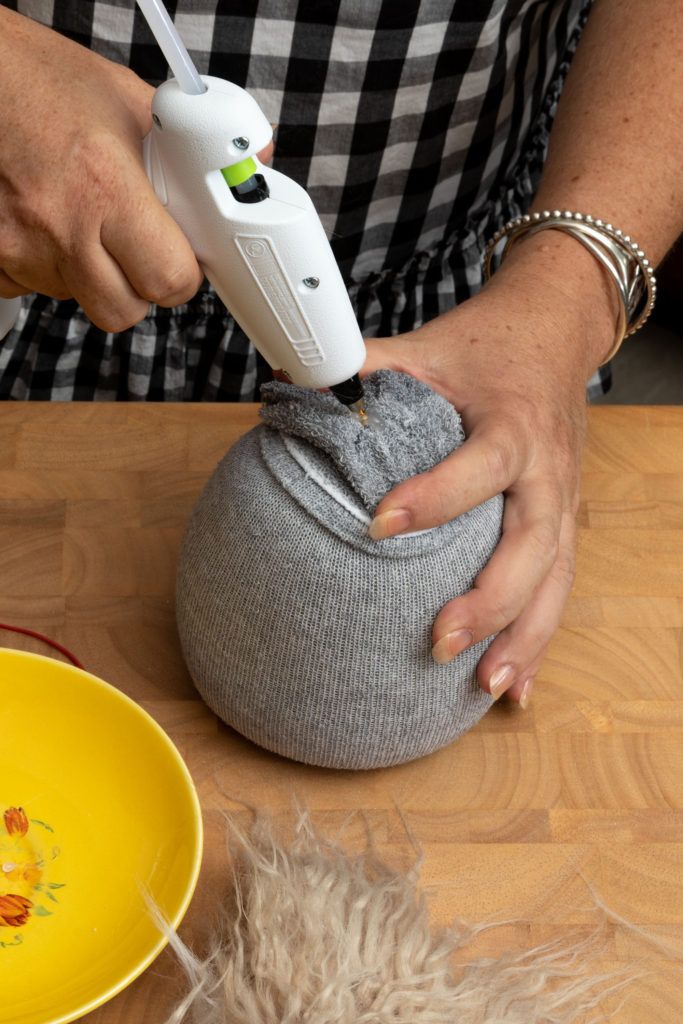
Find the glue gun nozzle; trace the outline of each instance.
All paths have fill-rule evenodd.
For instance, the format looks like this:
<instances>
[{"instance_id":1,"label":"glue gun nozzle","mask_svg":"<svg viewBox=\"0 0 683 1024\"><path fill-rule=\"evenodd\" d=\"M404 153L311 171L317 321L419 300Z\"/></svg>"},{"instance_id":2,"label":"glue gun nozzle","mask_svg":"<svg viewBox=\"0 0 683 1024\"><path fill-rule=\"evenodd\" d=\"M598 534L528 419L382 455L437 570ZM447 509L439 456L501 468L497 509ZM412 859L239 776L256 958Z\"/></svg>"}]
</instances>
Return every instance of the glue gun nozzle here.
<instances>
[{"instance_id":1,"label":"glue gun nozzle","mask_svg":"<svg viewBox=\"0 0 683 1024\"><path fill-rule=\"evenodd\" d=\"M358 417L362 426L367 427L369 424L369 418L362 399L353 403L349 407Z\"/></svg>"},{"instance_id":2,"label":"glue gun nozzle","mask_svg":"<svg viewBox=\"0 0 683 1024\"><path fill-rule=\"evenodd\" d=\"M337 385L331 386L330 390L340 402L356 415L364 427L369 425L369 418L365 406L365 397L362 383L358 374L355 374L352 378Z\"/></svg>"}]
</instances>

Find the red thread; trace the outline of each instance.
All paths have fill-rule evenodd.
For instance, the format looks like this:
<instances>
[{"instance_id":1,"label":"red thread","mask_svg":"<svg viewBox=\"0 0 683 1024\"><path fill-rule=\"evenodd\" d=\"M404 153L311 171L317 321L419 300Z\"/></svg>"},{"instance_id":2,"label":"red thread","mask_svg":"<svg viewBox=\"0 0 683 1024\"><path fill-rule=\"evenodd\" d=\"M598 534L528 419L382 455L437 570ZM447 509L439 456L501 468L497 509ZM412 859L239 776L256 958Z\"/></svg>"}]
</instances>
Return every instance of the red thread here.
<instances>
[{"instance_id":1,"label":"red thread","mask_svg":"<svg viewBox=\"0 0 683 1024\"><path fill-rule=\"evenodd\" d=\"M80 669L84 669L84 667L74 654L57 642L38 632L27 628L0 623L0 630L5 630L25 635L39 640L58 651L71 661L73 665Z\"/></svg>"}]
</instances>

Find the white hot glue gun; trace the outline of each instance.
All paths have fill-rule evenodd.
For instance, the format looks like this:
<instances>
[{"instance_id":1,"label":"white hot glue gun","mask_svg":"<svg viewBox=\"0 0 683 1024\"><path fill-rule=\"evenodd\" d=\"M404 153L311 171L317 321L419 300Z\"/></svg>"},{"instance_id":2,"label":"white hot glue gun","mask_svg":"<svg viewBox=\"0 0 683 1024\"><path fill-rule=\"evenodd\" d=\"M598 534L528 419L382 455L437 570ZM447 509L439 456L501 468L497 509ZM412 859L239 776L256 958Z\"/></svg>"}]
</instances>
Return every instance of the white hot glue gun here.
<instances>
[{"instance_id":1,"label":"white hot glue gun","mask_svg":"<svg viewBox=\"0 0 683 1024\"><path fill-rule=\"evenodd\" d=\"M153 127L143 146L145 168L159 199L184 231L209 281L246 334L274 370L283 370L293 383L312 388L329 388L343 404L354 409L364 419L362 386L358 373L365 359L365 346L338 267L314 205L304 189L287 176L261 164L256 155L272 140L272 127L255 100L239 86L213 76L200 77L161 0L137 0L175 76L158 87L152 101ZM7 320L10 314L9 304L4 304Z\"/></svg>"}]
</instances>

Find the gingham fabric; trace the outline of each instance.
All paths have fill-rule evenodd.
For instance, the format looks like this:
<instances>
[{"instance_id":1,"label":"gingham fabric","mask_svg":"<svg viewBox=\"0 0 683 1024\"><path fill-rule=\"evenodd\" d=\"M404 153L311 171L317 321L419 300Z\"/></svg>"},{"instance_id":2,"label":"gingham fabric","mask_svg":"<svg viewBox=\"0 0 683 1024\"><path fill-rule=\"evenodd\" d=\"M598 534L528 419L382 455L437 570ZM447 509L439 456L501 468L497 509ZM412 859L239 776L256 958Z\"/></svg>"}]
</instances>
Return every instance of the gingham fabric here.
<instances>
[{"instance_id":1,"label":"gingham fabric","mask_svg":"<svg viewBox=\"0 0 683 1024\"><path fill-rule=\"evenodd\" d=\"M481 257L485 243L499 225L528 208L539 178L558 95L592 0L264 0L182 0L167 5L200 72L227 78L251 91L277 130L274 166L309 189L330 239L365 337L408 332L474 294L482 284ZM148 317L132 329L114 335L95 328L74 301L57 301L41 296L26 297L17 326L0 348L0 397L21 399L254 400L270 371L206 283L188 304L169 310L151 305ZM6 5L47 24L158 85L167 76L165 61L132 0L21 0ZM606 389L607 369L589 385L593 393Z\"/></svg>"}]
</instances>

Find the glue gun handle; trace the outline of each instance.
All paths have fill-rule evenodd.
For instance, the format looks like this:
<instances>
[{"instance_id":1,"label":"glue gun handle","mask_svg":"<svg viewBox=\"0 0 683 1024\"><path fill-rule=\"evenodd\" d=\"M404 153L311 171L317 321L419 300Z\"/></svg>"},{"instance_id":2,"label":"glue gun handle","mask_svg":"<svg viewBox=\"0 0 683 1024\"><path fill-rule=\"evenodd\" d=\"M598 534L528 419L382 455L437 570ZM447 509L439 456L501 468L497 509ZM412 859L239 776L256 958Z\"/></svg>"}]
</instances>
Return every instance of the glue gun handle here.
<instances>
[{"instance_id":1,"label":"glue gun handle","mask_svg":"<svg viewBox=\"0 0 683 1024\"><path fill-rule=\"evenodd\" d=\"M145 167L157 194L187 236L209 281L249 338L274 370L283 369L294 383L313 388L331 387L356 375L365 360L365 347L344 282L317 212L307 192L286 175L261 164L256 154L263 149L269 124L251 96L232 84L202 75L207 88L205 94L188 96L170 79L156 90L152 106L154 126L144 145ZM249 175L262 176L267 187L257 201L244 201L237 187L232 185L233 172L245 163Z\"/></svg>"}]
</instances>

